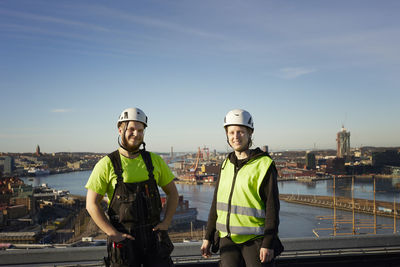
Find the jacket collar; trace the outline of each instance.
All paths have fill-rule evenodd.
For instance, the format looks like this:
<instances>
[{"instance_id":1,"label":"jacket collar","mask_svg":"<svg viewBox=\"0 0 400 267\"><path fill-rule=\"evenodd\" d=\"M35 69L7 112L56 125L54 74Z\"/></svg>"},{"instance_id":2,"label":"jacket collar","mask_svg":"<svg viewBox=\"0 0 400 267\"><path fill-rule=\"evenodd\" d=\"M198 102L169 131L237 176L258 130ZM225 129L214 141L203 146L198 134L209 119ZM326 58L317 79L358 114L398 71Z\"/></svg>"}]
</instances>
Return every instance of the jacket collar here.
<instances>
[{"instance_id":1,"label":"jacket collar","mask_svg":"<svg viewBox=\"0 0 400 267\"><path fill-rule=\"evenodd\" d=\"M249 157L245 158L247 159L238 160L234 152L231 152L228 156L229 161L236 167L240 168L246 164L247 162L251 160L262 156L266 156L270 157L268 153L263 151L258 147L254 149L250 149L249 153Z\"/></svg>"}]
</instances>

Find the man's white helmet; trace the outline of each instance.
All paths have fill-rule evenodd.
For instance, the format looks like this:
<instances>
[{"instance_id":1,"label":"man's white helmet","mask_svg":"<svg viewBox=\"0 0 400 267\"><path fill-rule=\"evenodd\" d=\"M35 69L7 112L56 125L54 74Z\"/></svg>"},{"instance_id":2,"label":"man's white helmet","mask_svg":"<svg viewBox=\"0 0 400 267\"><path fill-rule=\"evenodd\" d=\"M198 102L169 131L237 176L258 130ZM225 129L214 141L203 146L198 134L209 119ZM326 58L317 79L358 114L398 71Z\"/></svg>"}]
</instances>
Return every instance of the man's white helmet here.
<instances>
[{"instance_id":1,"label":"man's white helmet","mask_svg":"<svg viewBox=\"0 0 400 267\"><path fill-rule=\"evenodd\" d=\"M126 108L121 114L118 120L118 124L125 121L137 121L142 122L147 128L147 117L143 111L141 109L137 108Z\"/></svg>"},{"instance_id":2,"label":"man's white helmet","mask_svg":"<svg viewBox=\"0 0 400 267\"><path fill-rule=\"evenodd\" d=\"M253 130L254 130L253 121L251 114L245 110L239 109L235 109L228 112L224 119L224 127L226 127L230 125L239 125L247 127Z\"/></svg>"}]
</instances>

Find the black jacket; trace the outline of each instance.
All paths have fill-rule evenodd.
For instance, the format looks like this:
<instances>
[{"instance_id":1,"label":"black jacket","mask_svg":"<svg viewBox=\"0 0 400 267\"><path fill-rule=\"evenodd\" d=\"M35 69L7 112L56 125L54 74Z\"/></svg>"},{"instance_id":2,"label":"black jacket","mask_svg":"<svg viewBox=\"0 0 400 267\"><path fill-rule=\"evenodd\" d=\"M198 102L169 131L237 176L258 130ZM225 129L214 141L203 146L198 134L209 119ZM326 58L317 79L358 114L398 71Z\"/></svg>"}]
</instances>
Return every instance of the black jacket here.
<instances>
[{"instance_id":1,"label":"black jacket","mask_svg":"<svg viewBox=\"0 0 400 267\"><path fill-rule=\"evenodd\" d=\"M278 186L277 185L277 171L274 163L272 163L265 176L261 186L259 194L265 203L266 213L264 235L262 246L264 248L274 249L275 244L278 239L279 213L280 207ZM212 204L209 214L205 239L212 241L216 230L216 222L217 218L216 203L217 194L220 176L219 176L217 181ZM268 155L268 153L264 152L261 149L258 148L250 150L250 154L248 158L242 160L238 160L234 152L230 153L228 156L229 161L237 167L240 168L246 164L250 160L261 156Z\"/></svg>"}]
</instances>

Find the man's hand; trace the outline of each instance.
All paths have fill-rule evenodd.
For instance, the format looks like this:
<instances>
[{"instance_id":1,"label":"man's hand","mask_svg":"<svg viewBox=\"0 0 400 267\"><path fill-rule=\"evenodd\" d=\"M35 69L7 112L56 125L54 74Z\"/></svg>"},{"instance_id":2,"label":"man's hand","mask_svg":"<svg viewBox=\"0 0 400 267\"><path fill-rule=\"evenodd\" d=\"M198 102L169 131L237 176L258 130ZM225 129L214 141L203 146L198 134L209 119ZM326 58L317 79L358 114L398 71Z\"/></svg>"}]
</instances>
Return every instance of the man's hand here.
<instances>
[{"instance_id":1,"label":"man's hand","mask_svg":"<svg viewBox=\"0 0 400 267\"><path fill-rule=\"evenodd\" d=\"M153 228L153 231L162 230L168 230L169 226L169 224L167 222L163 221L162 221Z\"/></svg>"},{"instance_id":2,"label":"man's hand","mask_svg":"<svg viewBox=\"0 0 400 267\"><path fill-rule=\"evenodd\" d=\"M126 239L129 239L134 240L136 239L132 236L128 234L119 232L117 232L114 234L109 236L109 238L110 238L112 242L114 242L118 243Z\"/></svg>"},{"instance_id":3,"label":"man's hand","mask_svg":"<svg viewBox=\"0 0 400 267\"><path fill-rule=\"evenodd\" d=\"M205 258L207 258L211 256L211 252L210 250L211 244L209 240L203 240L203 242L201 248L200 248L202 256Z\"/></svg>"},{"instance_id":4,"label":"man's hand","mask_svg":"<svg viewBox=\"0 0 400 267\"><path fill-rule=\"evenodd\" d=\"M128 234L117 231L106 217L104 211L99 203L103 200L103 196L90 189L88 189L86 200L86 207L88 212L98 227L114 242L121 242L122 240L129 239L134 240L134 237Z\"/></svg>"},{"instance_id":5,"label":"man's hand","mask_svg":"<svg viewBox=\"0 0 400 267\"><path fill-rule=\"evenodd\" d=\"M260 251L260 260L262 263L266 262L270 262L274 257L274 251L273 249L261 248Z\"/></svg>"}]
</instances>

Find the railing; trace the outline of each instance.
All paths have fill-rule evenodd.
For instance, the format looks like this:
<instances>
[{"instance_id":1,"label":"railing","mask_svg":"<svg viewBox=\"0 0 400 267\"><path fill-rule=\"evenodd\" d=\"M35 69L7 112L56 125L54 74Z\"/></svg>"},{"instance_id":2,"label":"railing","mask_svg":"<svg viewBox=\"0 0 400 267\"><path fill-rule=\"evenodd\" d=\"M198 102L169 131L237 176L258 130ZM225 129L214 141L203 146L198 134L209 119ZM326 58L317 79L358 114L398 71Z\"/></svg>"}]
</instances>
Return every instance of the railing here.
<instances>
[{"instance_id":1,"label":"railing","mask_svg":"<svg viewBox=\"0 0 400 267\"><path fill-rule=\"evenodd\" d=\"M358 236L311 238L291 238L281 239L286 249L277 260L279 266L305 266L313 262L323 263L324 266L333 266L339 262L343 264L339 266L361 266L356 264L361 261L364 266L399 266L400 258L400 235L364 235ZM101 259L105 256L106 250L104 246L98 247L66 247L35 249L19 249L0 251L0 266L86 266L103 266ZM188 243L175 243L175 249L172 255L173 260L177 266L216 266L220 256L216 255L208 259L203 259L200 255L200 250L201 242L192 242ZM347 261L348 265L343 265ZM379 265L380 262L385 265Z\"/></svg>"}]
</instances>

